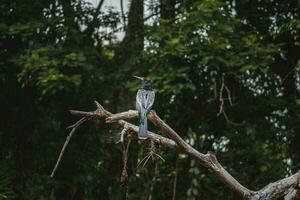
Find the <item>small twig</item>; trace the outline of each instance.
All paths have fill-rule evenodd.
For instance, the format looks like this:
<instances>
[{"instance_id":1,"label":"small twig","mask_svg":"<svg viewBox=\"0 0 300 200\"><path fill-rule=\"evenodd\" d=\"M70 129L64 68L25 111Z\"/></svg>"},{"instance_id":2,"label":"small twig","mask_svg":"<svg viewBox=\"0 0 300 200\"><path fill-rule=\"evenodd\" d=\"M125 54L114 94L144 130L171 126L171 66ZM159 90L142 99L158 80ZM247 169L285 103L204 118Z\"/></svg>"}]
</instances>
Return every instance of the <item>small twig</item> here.
<instances>
[{"instance_id":1,"label":"small twig","mask_svg":"<svg viewBox=\"0 0 300 200\"><path fill-rule=\"evenodd\" d=\"M157 153L154 153L154 155L155 155L159 158L164 162L165 162L165 160L162 156Z\"/></svg>"},{"instance_id":2,"label":"small twig","mask_svg":"<svg viewBox=\"0 0 300 200\"><path fill-rule=\"evenodd\" d=\"M217 116L220 116L222 113L227 123L230 124L234 125L239 126L243 125L245 123L237 123L230 120L227 115L225 111L224 104L224 100L223 95L224 87L227 93L228 99L231 106L233 106L233 103L231 97L231 93L229 89L225 84L224 77L226 75L222 74L222 82L219 94L220 107Z\"/></svg>"},{"instance_id":3,"label":"small twig","mask_svg":"<svg viewBox=\"0 0 300 200\"><path fill-rule=\"evenodd\" d=\"M289 76L295 71L297 70L296 66L295 68L289 71L282 80L282 83L284 83Z\"/></svg>"},{"instance_id":4,"label":"small twig","mask_svg":"<svg viewBox=\"0 0 300 200\"><path fill-rule=\"evenodd\" d=\"M115 143L117 143L121 142L123 145L124 142L124 138L126 133L129 129L129 128L128 124L125 124L120 134L120 140L117 142Z\"/></svg>"},{"instance_id":5,"label":"small twig","mask_svg":"<svg viewBox=\"0 0 300 200\"><path fill-rule=\"evenodd\" d=\"M112 114L110 113L103 108L97 101L94 101L97 107L97 109L96 110L92 112L88 112L75 110L70 110L70 112L72 115L79 116L84 116L74 124L67 127L67 129L72 129L67 137L57 160L54 168L50 176L53 177L60 163L63 156L65 150L71 138L78 127L85 122L92 119L96 117L108 116Z\"/></svg>"},{"instance_id":6,"label":"small twig","mask_svg":"<svg viewBox=\"0 0 300 200\"><path fill-rule=\"evenodd\" d=\"M146 162L146 161L148 161L149 158L150 156L149 154L145 156L141 161L138 163L137 168L139 168L140 165L143 163L144 161ZM143 164L142 168L145 166L145 164ZM147 160L145 161L145 160Z\"/></svg>"},{"instance_id":7,"label":"small twig","mask_svg":"<svg viewBox=\"0 0 300 200\"><path fill-rule=\"evenodd\" d=\"M245 121L244 121L240 123L234 122L229 119L226 112L225 111L225 110L222 112L225 119L228 124L231 124L237 126L243 126L245 123Z\"/></svg>"},{"instance_id":8,"label":"small twig","mask_svg":"<svg viewBox=\"0 0 300 200\"><path fill-rule=\"evenodd\" d=\"M219 95L220 106L219 111L217 115L218 117L224 110L224 101L223 97L224 83L224 74L222 74L222 82L220 90Z\"/></svg>"},{"instance_id":9,"label":"small twig","mask_svg":"<svg viewBox=\"0 0 300 200\"><path fill-rule=\"evenodd\" d=\"M153 140L150 140L149 154L153 155L156 151L156 148Z\"/></svg>"},{"instance_id":10,"label":"small twig","mask_svg":"<svg viewBox=\"0 0 300 200\"><path fill-rule=\"evenodd\" d=\"M65 150L71 138L78 127L86 121L90 120L92 118L90 117L83 117L74 124L68 127L67 128L67 129L72 128L72 129L66 139L60 153L55 165L55 166L50 176L52 178L53 178L56 171L61 161Z\"/></svg>"},{"instance_id":11,"label":"small twig","mask_svg":"<svg viewBox=\"0 0 300 200\"><path fill-rule=\"evenodd\" d=\"M230 105L233 106L232 98L231 97L231 93L228 87L225 85L225 87L227 94Z\"/></svg>"},{"instance_id":12,"label":"small twig","mask_svg":"<svg viewBox=\"0 0 300 200\"><path fill-rule=\"evenodd\" d=\"M154 140L150 140L150 147L148 148L148 152L146 156L138 163L137 168L139 168L139 167L143 162L142 168L144 168L150 158L152 158L153 161L155 157L156 156L164 162L165 162L165 160L162 156L157 153L156 152L155 142Z\"/></svg>"},{"instance_id":13,"label":"small twig","mask_svg":"<svg viewBox=\"0 0 300 200\"><path fill-rule=\"evenodd\" d=\"M128 152L131 141L131 140L128 136L127 140L128 138L126 146L125 145L123 142L123 169L121 175L120 181L123 186L127 186L128 180L127 164L128 158Z\"/></svg>"},{"instance_id":14,"label":"small twig","mask_svg":"<svg viewBox=\"0 0 300 200\"><path fill-rule=\"evenodd\" d=\"M88 117L82 117L81 119L76 122L76 123L71 125L66 128L67 129L72 129L79 126L80 125L86 121Z\"/></svg>"},{"instance_id":15,"label":"small twig","mask_svg":"<svg viewBox=\"0 0 300 200\"><path fill-rule=\"evenodd\" d=\"M144 167L147 163L151 156L153 158L152 156L154 155L155 151L154 141L152 140L150 140L150 147L148 148L148 152L146 156L138 163L137 168L143 163L142 168L144 168Z\"/></svg>"}]
</instances>

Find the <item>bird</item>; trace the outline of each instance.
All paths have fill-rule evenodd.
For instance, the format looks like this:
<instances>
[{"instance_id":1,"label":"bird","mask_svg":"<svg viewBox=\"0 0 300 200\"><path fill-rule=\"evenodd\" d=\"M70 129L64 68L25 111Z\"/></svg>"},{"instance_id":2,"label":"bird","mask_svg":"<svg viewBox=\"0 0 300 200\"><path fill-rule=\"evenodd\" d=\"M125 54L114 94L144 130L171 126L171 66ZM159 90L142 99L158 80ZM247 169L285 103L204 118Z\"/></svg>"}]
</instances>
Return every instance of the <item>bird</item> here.
<instances>
[{"instance_id":1,"label":"bird","mask_svg":"<svg viewBox=\"0 0 300 200\"><path fill-rule=\"evenodd\" d=\"M140 120L139 121L139 130L138 135L139 139L144 139L148 138L148 132L147 134L148 129L147 120L147 115L150 111L154 103L155 97L155 93L152 89L151 84L151 80L145 77L133 76L134 77L142 81L142 86L138 89L136 97L136 110L138 111Z\"/></svg>"}]
</instances>

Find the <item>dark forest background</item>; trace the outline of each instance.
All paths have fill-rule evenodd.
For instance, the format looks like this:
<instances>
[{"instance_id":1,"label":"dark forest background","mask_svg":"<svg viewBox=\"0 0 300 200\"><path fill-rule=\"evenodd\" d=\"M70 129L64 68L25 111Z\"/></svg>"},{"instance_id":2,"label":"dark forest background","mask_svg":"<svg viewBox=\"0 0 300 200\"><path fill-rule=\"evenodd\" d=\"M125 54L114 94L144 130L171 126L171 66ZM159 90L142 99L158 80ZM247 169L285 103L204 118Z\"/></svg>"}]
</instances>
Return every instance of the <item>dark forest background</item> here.
<instances>
[{"instance_id":1,"label":"dark forest background","mask_svg":"<svg viewBox=\"0 0 300 200\"><path fill-rule=\"evenodd\" d=\"M260 0L130 0L128 6L128 12L103 7L103 0L98 1L97 7L82 0L1 0L0 5L0 193L0 199L39 200L125 199L127 190L128 199L200 199L211 200L238 199L207 170L191 159L177 152L157 146L157 152L164 160L157 158L149 161L144 167L138 164L147 154L148 145L133 141L130 147L128 164L129 176L128 188L120 185L120 176L122 167L122 145L117 143L120 130L115 126L111 127L102 121L90 122L80 127L72 139L55 176L51 180L50 175L68 132L65 128L78 119L69 114L69 109L94 110L93 100L97 100L113 113L134 109L136 92L140 85L131 75L147 76L151 79L156 93L156 100L154 108L159 115L193 146L202 152L214 151L220 161L237 180L252 189L258 189L270 182L275 181L299 170L300 160L300 2L296 0L281 1L277 0L264 1ZM224 111L218 115L223 100Z\"/></svg>"}]
</instances>

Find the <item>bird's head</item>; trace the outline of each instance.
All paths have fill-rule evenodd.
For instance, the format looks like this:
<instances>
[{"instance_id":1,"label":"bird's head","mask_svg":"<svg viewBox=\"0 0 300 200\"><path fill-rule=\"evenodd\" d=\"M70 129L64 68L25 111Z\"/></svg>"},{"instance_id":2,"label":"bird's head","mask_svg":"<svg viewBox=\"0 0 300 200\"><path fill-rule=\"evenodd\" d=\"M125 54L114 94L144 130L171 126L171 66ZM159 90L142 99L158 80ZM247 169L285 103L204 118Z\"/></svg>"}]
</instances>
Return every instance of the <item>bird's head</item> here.
<instances>
[{"instance_id":1,"label":"bird's head","mask_svg":"<svg viewBox=\"0 0 300 200\"><path fill-rule=\"evenodd\" d=\"M151 80L145 77L133 76L134 78L138 78L136 79L142 80L142 84L141 88L148 90L151 90Z\"/></svg>"}]
</instances>

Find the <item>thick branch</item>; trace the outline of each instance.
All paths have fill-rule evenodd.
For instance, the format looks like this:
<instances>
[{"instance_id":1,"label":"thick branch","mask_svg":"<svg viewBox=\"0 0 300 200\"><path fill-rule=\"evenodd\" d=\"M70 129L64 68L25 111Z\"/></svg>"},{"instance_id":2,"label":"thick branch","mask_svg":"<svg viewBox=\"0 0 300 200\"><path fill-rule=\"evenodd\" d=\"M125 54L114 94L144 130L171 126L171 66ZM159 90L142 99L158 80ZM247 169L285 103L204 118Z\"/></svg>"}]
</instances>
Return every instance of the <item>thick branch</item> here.
<instances>
[{"instance_id":1,"label":"thick branch","mask_svg":"<svg viewBox=\"0 0 300 200\"><path fill-rule=\"evenodd\" d=\"M95 100L95 104L97 105L97 110L93 112L88 112L87 114L89 117L91 113L92 114L96 117L100 117L101 118L105 117L106 121L111 122L113 121L118 123L121 127L126 127L130 130L136 133L138 133L138 131L139 127L127 122L127 121L120 119L128 119L135 118L139 115L137 111L130 110L127 112L117 114L113 115L113 114L106 110L96 101ZM169 139L161 136L155 133L148 131L149 138L155 142L164 146L166 146L172 148L177 148L177 144L172 140ZM70 113L74 113L75 115L80 114L78 113L82 114L85 112L79 111L74 111L74 110Z\"/></svg>"},{"instance_id":2,"label":"thick branch","mask_svg":"<svg viewBox=\"0 0 300 200\"><path fill-rule=\"evenodd\" d=\"M204 154L199 152L187 143L169 126L152 110L148 115L149 120L150 120L166 134L169 138L164 137L149 131L148 132L150 139L157 143L174 149L178 149L196 159L205 167L211 170L221 182L223 182L229 189L243 197L243 199L255 200L268 199L276 199L280 197L284 196L284 193L289 193L288 191L295 188L299 187L300 181L300 171L295 174L291 176L269 184L265 187L258 191L254 191L250 190L242 185L233 177L229 174L226 170L218 161L215 155L211 153ZM97 110L92 112L75 111L71 111L71 113L78 116L93 117L105 118L106 122L109 123L116 122L122 127L126 128L137 134L138 132L138 127L124 120L125 119L132 119L138 117L138 112L133 110L128 110L130 111L114 114L113 114L106 110L97 102L95 102L97 106ZM295 189L297 193L298 190Z\"/></svg>"},{"instance_id":3,"label":"thick branch","mask_svg":"<svg viewBox=\"0 0 300 200\"><path fill-rule=\"evenodd\" d=\"M125 120L136 118L138 117L138 112L135 110L130 110L128 111L119 113L111 115L105 119L106 121L106 123L110 123L115 122L121 119L127 119Z\"/></svg>"},{"instance_id":4,"label":"thick branch","mask_svg":"<svg viewBox=\"0 0 300 200\"><path fill-rule=\"evenodd\" d=\"M300 171L298 171L298 172L288 177L269 184L257 192L259 194L260 198L267 199L276 199L280 197L284 196L284 192L288 191L289 189L293 187L297 187L300 182ZM255 199L257 198L252 198Z\"/></svg>"},{"instance_id":5,"label":"thick branch","mask_svg":"<svg viewBox=\"0 0 300 200\"><path fill-rule=\"evenodd\" d=\"M165 133L166 133L168 137L175 141L180 149L187 154L195 158L204 166L208 168L225 184L232 190L238 193L242 196L250 195L251 191L244 187L227 172L220 164L217 160L215 155L210 153L206 154L203 154L196 150L187 143L170 127L152 110L148 115L149 119ZM120 113L113 115L106 119L106 121L111 122L121 119L130 119L138 117L138 112L130 110L129 111ZM138 131L138 129L135 130Z\"/></svg>"},{"instance_id":6,"label":"thick branch","mask_svg":"<svg viewBox=\"0 0 300 200\"><path fill-rule=\"evenodd\" d=\"M210 169L217 177L220 181L221 181L228 187L235 192L244 197L245 196L250 195L251 191L246 188L243 186L233 177L224 169L218 161L215 155L211 153L203 154L198 151L191 146L187 143L170 127L153 111L150 114L149 119L156 125L166 133L170 138L174 140L183 151L189 155L195 158L204 166Z\"/></svg>"}]
</instances>

